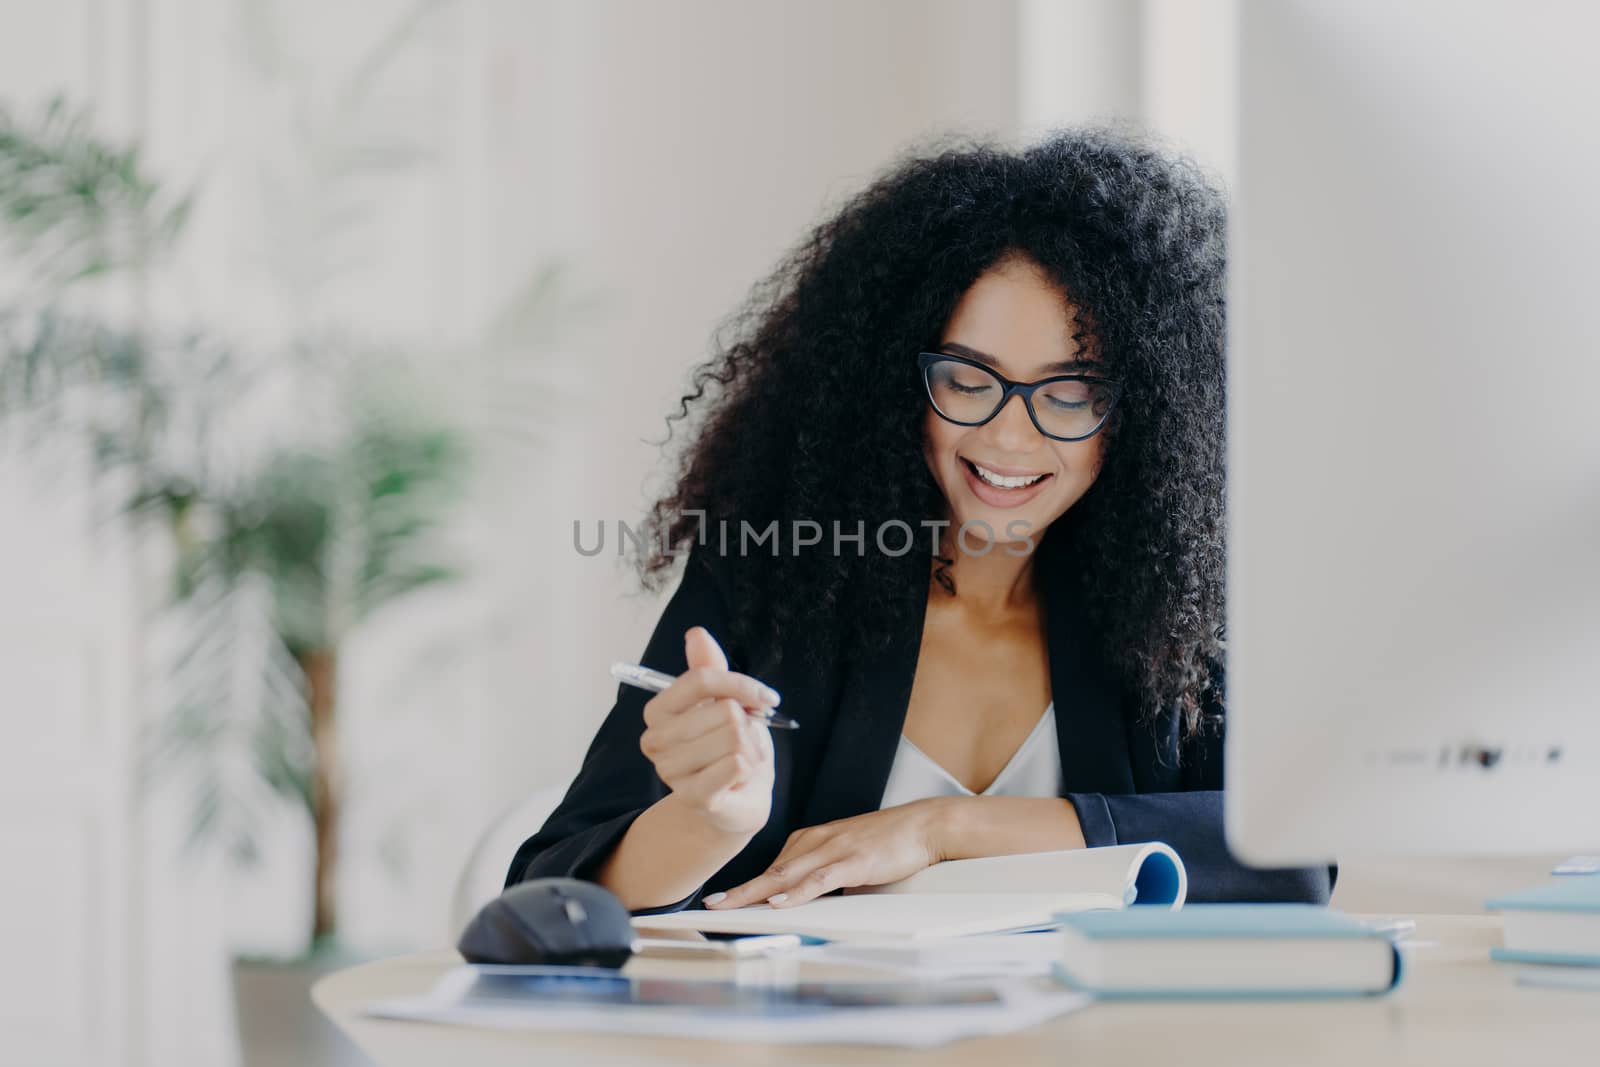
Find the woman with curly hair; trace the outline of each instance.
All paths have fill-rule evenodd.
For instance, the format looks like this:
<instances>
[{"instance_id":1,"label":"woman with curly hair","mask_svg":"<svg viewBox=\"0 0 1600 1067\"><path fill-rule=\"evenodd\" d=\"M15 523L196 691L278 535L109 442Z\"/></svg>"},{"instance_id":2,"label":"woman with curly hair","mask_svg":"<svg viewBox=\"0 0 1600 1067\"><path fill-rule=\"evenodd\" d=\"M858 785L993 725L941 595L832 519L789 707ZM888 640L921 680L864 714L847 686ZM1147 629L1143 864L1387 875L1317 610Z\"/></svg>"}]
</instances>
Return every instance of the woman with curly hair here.
<instances>
[{"instance_id":1,"label":"woman with curly hair","mask_svg":"<svg viewBox=\"0 0 1600 1067\"><path fill-rule=\"evenodd\" d=\"M893 881L943 859L1166 840L1188 864L1192 900L1327 900L1330 869L1251 870L1233 861L1224 844L1221 753L1224 591L1224 204L1196 169L1122 134L1074 130L1017 153L978 143L906 158L816 229L757 290L713 359L699 368L675 418L699 415L675 488L652 509L643 578L658 582L680 555L687 565L640 662L680 678L658 695L622 688L561 805L514 857L507 884L553 874L607 885L635 912L801 903L840 888ZM771 732L761 716L780 695L800 730Z\"/></svg>"}]
</instances>

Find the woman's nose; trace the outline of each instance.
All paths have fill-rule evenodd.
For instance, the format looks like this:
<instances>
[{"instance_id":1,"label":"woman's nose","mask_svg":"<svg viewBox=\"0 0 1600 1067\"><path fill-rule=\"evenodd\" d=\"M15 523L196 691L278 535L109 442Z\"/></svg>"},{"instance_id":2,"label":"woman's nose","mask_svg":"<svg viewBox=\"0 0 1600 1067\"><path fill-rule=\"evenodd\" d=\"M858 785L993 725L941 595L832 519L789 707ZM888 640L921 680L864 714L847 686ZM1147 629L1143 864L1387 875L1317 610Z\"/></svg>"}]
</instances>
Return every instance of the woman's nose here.
<instances>
[{"instance_id":1,"label":"woman's nose","mask_svg":"<svg viewBox=\"0 0 1600 1067\"><path fill-rule=\"evenodd\" d=\"M1024 398L1020 395L1014 395L1006 401L1001 410L984 428L991 443L997 450L1014 453L1028 452L1035 448L1041 435L1033 424L1026 409Z\"/></svg>"}]
</instances>

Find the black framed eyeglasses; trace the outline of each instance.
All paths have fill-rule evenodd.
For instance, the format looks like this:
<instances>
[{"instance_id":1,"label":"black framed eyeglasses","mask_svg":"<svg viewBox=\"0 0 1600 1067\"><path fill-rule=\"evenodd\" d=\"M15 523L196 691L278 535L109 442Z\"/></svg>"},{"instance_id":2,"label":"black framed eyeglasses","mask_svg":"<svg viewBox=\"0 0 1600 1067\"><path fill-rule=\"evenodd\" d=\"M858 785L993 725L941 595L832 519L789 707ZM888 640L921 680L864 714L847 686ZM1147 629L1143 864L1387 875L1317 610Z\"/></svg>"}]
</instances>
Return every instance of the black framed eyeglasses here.
<instances>
[{"instance_id":1,"label":"black framed eyeglasses","mask_svg":"<svg viewBox=\"0 0 1600 1067\"><path fill-rule=\"evenodd\" d=\"M1088 439L1103 428L1122 393L1122 385L1115 380L1094 375L1072 374L1055 376L1028 383L1012 382L981 362L941 352L921 352L917 357L923 383L935 412L948 421L963 426L981 426L994 418L1014 394L1021 394L1031 422L1045 437L1068 442Z\"/></svg>"}]
</instances>

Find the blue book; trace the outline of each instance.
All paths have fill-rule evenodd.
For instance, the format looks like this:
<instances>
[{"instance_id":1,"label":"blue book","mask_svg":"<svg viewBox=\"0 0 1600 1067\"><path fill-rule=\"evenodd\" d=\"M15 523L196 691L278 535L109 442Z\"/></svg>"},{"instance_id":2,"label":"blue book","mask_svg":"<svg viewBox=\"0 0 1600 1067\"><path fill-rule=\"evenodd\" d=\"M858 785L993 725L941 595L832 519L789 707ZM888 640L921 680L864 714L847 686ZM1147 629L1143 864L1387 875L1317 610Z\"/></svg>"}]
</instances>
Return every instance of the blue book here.
<instances>
[{"instance_id":1,"label":"blue book","mask_svg":"<svg viewBox=\"0 0 1600 1067\"><path fill-rule=\"evenodd\" d=\"M1600 967L1600 875L1589 874L1563 877L1531 889L1487 901L1486 908L1504 913L1504 947L1491 950L1491 958L1510 962L1545 963Z\"/></svg>"},{"instance_id":2,"label":"blue book","mask_svg":"<svg viewBox=\"0 0 1600 1067\"><path fill-rule=\"evenodd\" d=\"M1383 994L1397 986L1402 972L1399 952L1388 938L1335 910L1299 904L1200 904L1173 911L1152 908L1062 914L1063 952L1055 974L1067 986L1106 997L1300 998Z\"/></svg>"}]
</instances>

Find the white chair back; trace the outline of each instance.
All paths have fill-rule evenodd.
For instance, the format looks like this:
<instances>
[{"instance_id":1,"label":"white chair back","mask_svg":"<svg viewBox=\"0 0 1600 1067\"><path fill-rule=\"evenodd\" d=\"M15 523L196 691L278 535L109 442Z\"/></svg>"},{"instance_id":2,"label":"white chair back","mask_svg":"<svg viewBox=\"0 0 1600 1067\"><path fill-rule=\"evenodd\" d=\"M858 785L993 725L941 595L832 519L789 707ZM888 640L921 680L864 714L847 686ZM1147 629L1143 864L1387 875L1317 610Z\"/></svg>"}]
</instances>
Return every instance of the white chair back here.
<instances>
[{"instance_id":1,"label":"white chair back","mask_svg":"<svg viewBox=\"0 0 1600 1067\"><path fill-rule=\"evenodd\" d=\"M492 821L475 842L459 875L452 896L449 935L453 941L482 906L502 892L511 860L521 843L539 829L559 803L565 791L565 786L550 786L538 790L507 807Z\"/></svg>"}]
</instances>

